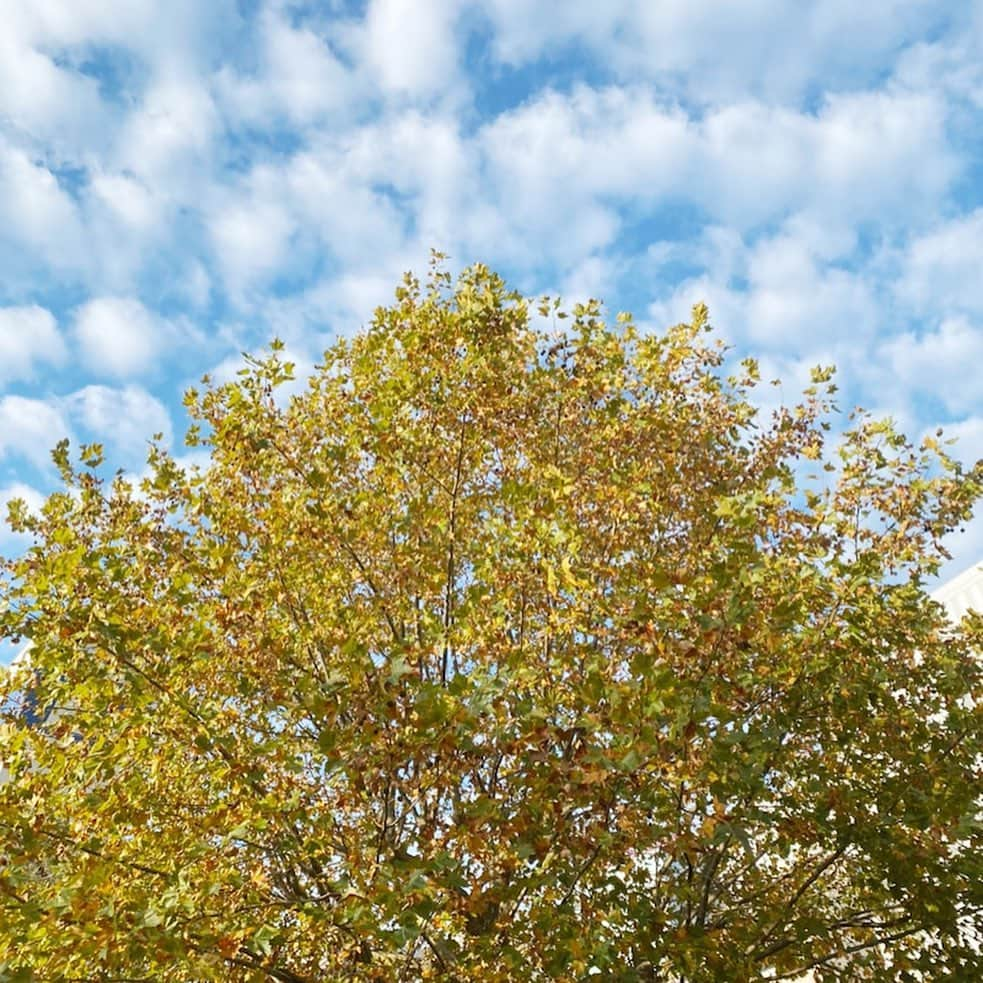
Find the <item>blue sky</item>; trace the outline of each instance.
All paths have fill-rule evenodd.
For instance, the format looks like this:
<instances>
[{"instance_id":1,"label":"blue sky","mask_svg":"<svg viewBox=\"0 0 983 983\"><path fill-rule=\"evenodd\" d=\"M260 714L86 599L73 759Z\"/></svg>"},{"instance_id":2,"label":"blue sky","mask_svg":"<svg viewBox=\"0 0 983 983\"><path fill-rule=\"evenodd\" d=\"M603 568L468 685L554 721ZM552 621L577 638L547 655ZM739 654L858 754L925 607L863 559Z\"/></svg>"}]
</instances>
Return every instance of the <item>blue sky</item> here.
<instances>
[{"instance_id":1,"label":"blue sky","mask_svg":"<svg viewBox=\"0 0 983 983\"><path fill-rule=\"evenodd\" d=\"M364 324L407 269L423 270L431 246L451 254L455 264L485 261L527 293L559 292L572 301L595 295L656 328L685 318L693 301L705 300L719 332L793 397L815 362L838 364L844 401L891 415L913 436L942 424L968 461L983 455L983 1L819 0L428 0L298 3L264 0L5 0L0 50L0 502L16 494L35 502L54 482L47 451L62 436L105 443L112 464L139 473L150 433L184 434L180 394L208 370L221 379L276 333L302 367L312 365L331 338ZM952 541L952 573L983 557L983 520ZM10 534L0 532L0 551L19 548Z\"/></svg>"}]
</instances>

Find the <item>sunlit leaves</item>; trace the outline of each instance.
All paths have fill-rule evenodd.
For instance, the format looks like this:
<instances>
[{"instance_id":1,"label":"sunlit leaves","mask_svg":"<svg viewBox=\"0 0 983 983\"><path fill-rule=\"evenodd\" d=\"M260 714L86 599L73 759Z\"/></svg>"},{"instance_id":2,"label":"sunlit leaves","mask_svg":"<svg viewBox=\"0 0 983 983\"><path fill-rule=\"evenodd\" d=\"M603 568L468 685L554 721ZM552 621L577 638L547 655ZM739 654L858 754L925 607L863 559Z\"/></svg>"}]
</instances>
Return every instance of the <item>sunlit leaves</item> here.
<instances>
[{"instance_id":1,"label":"sunlit leaves","mask_svg":"<svg viewBox=\"0 0 983 983\"><path fill-rule=\"evenodd\" d=\"M30 692L40 725L8 714L3 754L13 778L0 792L0 974L12 979L117 978L171 980L747 979L812 971L827 979L895 979L905 964L969 980L980 959L961 928L978 900L979 619L951 628L921 587L943 558L941 536L968 517L982 483L932 444L915 449L888 424L856 416L833 448L832 372L819 368L802 403L763 420L754 406L758 367L749 360L731 378L705 308L661 335L643 334L626 315L609 328L596 301L567 312L557 300L531 306L480 265L453 282L437 262L424 285L410 276L365 332L335 345L299 396L279 343L226 384L189 392L190 443L208 452L209 466L186 471L157 445L141 487L100 479L101 449L84 448L77 468L65 444L54 453L66 487L36 517L14 504L13 517L35 544L5 566L2 633L31 640L31 667L7 682L7 697Z\"/></svg>"}]
</instances>

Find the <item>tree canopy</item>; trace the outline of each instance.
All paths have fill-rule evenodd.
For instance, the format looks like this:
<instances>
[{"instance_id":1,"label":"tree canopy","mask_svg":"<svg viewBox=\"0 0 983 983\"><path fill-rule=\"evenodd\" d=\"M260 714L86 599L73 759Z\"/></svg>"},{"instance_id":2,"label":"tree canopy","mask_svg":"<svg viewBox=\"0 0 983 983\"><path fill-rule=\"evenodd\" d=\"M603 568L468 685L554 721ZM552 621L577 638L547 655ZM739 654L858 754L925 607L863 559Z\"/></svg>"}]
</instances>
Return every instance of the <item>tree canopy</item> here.
<instances>
[{"instance_id":1,"label":"tree canopy","mask_svg":"<svg viewBox=\"0 0 983 983\"><path fill-rule=\"evenodd\" d=\"M837 411L831 370L818 369L800 404L762 412L757 366L750 359L733 368L703 309L661 335L638 329L626 315L606 325L600 305L526 301L480 264L453 280L438 262L423 283L410 276L364 331L334 345L303 387L277 344L230 382L188 393L189 443L208 463L188 467L155 443L144 481L107 476L98 445L54 452L65 485L35 515L16 502L9 518L34 544L6 562L0 588L0 634L30 641L30 670L6 674L2 756L12 776L0 791L0 978L20 981L639 980L863 979L965 979L983 977L974 931L981 905L979 660L983 623L976 614L954 627L924 588L946 555L941 537L968 518L983 489L983 467L963 468L932 438L916 447L886 422ZM16 693L31 692L33 724L15 713Z\"/></svg>"}]
</instances>

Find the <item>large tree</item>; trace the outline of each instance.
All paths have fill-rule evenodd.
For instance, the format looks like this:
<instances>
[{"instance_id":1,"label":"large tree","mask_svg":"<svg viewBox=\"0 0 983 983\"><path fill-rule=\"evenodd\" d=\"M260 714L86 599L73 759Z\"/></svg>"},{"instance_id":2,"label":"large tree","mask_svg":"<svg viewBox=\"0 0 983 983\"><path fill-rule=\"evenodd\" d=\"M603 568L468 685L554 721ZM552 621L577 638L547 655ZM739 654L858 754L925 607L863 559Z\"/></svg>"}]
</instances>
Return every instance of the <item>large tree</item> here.
<instances>
[{"instance_id":1,"label":"large tree","mask_svg":"<svg viewBox=\"0 0 983 983\"><path fill-rule=\"evenodd\" d=\"M916 448L885 422L836 415L830 371L818 370L800 405L759 413L753 361L727 374L725 349L709 333L705 308L662 335L602 322L599 305L528 304L480 265L453 281L437 264L424 285L409 277L367 330L332 347L302 392L283 395L293 372L280 353L248 364L234 381L189 393L190 444L208 455L207 466L183 468L158 447L142 483L103 479L99 447L54 453L65 483L36 517L15 504L11 519L35 544L8 562L0 593L2 635L30 641L30 669L8 675L7 708L29 692L33 724L9 712L2 751L12 775L0 794L0 978L14 980L625 980L743 980L767 978L971 980L983 973L972 929L980 909L979 684L983 625L976 615L953 627L923 588L944 557L941 537L968 517L983 485L983 468L964 470L931 439Z\"/></svg>"}]
</instances>

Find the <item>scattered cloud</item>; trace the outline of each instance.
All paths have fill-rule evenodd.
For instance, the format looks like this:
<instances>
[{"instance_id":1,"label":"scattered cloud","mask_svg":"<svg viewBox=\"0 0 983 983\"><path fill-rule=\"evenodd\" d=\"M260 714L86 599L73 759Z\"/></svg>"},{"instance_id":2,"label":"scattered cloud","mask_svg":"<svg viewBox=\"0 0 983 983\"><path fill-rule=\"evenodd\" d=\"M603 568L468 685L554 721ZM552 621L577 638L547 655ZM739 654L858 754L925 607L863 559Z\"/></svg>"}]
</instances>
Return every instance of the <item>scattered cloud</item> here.
<instances>
[{"instance_id":1,"label":"scattered cloud","mask_svg":"<svg viewBox=\"0 0 983 983\"><path fill-rule=\"evenodd\" d=\"M5 118L14 132L64 153L90 139L93 130L101 131L106 127L105 112L96 81L54 61L49 54L28 43L6 22L10 11L5 11L5 29L0 35L0 117Z\"/></svg>"},{"instance_id":2,"label":"scattered cloud","mask_svg":"<svg viewBox=\"0 0 983 983\"><path fill-rule=\"evenodd\" d=\"M253 173L247 186L223 196L224 200L213 212L209 225L213 252L227 288L232 295L239 295L245 288L274 274L288 259L288 249L294 229L294 220L289 208L277 194L268 193L267 188L275 178L270 168L262 168Z\"/></svg>"},{"instance_id":3,"label":"scattered cloud","mask_svg":"<svg viewBox=\"0 0 983 983\"><path fill-rule=\"evenodd\" d=\"M50 462L50 452L60 440L69 435L69 428L65 417L57 407L47 400L13 395L0 396L0 460L10 457L15 457L39 470L46 470Z\"/></svg>"},{"instance_id":4,"label":"scattered cloud","mask_svg":"<svg viewBox=\"0 0 983 983\"><path fill-rule=\"evenodd\" d=\"M958 415L983 408L983 390L980 373L983 362L983 325L969 321L964 317L959 316L943 320L937 329L922 334L906 333L891 339L885 347L887 362L903 390L940 401L951 414Z\"/></svg>"},{"instance_id":5,"label":"scattered cloud","mask_svg":"<svg viewBox=\"0 0 983 983\"><path fill-rule=\"evenodd\" d=\"M111 446L117 459L122 457L129 461L144 458L151 436L160 433L165 443L170 443L172 430L170 415L164 404L139 386L129 385L119 389L100 385L89 385L67 397L64 404L74 420L94 440L106 440Z\"/></svg>"},{"instance_id":6,"label":"scattered cloud","mask_svg":"<svg viewBox=\"0 0 983 983\"><path fill-rule=\"evenodd\" d=\"M349 117L351 101L356 93L354 76L332 49L327 39L308 26L291 24L282 11L267 6L261 15L257 27L259 56L252 70L243 71L226 65L216 73L215 89L220 106L233 123L253 127L263 127L282 121L299 126L309 126L316 122Z\"/></svg>"},{"instance_id":7,"label":"scattered cloud","mask_svg":"<svg viewBox=\"0 0 983 983\"><path fill-rule=\"evenodd\" d=\"M961 312L983 316L983 207L952 219L913 239L906 248L897 288L899 298L920 313L941 312L946 313Z\"/></svg>"},{"instance_id":8,"label":"scattered cloud","mask_svg":"<svg viewBox=\"0 0 983 983\"><path fill-rule=\"evenodd\" d=\"M33 158L27 151L4 141L0 133L0 226L3 230L3 253L27 253L43 266L56 270L75 267L83 262L82 247L83 231L77 203L61 185L57 176L42 162Z\"/></svg>"},{"instance_id":9,"label":"scattered cloud","mask_svg":"<svg viewBox=\"0 0 983 983\"><path fill-rule=\"evenodd\" d=\"M678 257L693 263L702 272L683 280L665 297L649 306L648 317L653 324L676 322L687 315L694 302L707 302L715 324L725 337L759 354L808 356L815 365L821 348L824 353L853 351L858 344L874 337L883 324L876 288L866 272L842 261L855 251L855 238L838 230L835 222L827 226L808 213L791 216L774 234L762 236L749 243L731 231L712 227L700 241L688 244L681 250L666 249L661 257L664 263ZM855 371L855 365L846 364L843 369Z\"/></svg>"},{"instance_id":10,"label":"scattered cloud","mask_svg":"<svg viewBox=\"0 0 983 983\"><path fill-rule=\"evenodd\" d=\"M38 511L44 503L44 496L34 488L22 483L17 483L0 488L0 515L5 515L9 502L15 499L22 499L31 511Z\"/></svg>"},{"instance_id":11,"label":"scattered cloud","mask_svg":"<svg viewBox=\"0 0 983 983\"><path fill-rule=\"evenodd\" d=\"M891 0L862 7L839 0L810 4L790 4L780 0L751 0L747 2L667 0L656 4L638 0L569 0L560 6L547 0L482 0L481 6L493 26L492 51L498 60L514 67L550 59L558 47L566 46L620 80L645 78L678 96L706 104L752 97L780 103L796 102L820 87L834 91L861 87L877 80L892 64L900 47L951 20L963 21L950 7L925 0Z\"/></svg>"},{"instance_id":12,"label":"scattered cloud","mask_svg":"<svg viewBox=\"0 0 983 983\"><path fill-rule=\"evenodd\" d=\"M92 174L90 181L90 191L93 198L106 208L121 226L139 232L149 233L158 225L162 216L160 204L154 193L145 183L126 173L97 173Z\"/></svg>"},{"instance_id":13,"label":"scattered cloud","mask_svg":"<svg viewBox=\"0 0 983 983\"><path fill-rule=\"evenodd\" d=\"M359 40L359 46L367 70L383 91L407 96L427 98L446 90L457 82L457 63L460 44L454 30L461 5L455 0L430 0L422 17L420 5L412 0L370 0Z\"/></svg>"},{"instance_id":14,"label":"scattered cloud","mask_svg":"<svg viewBox=\"0 0 983 983\"><path fill-rule=\"evenodd\" d=\"M965 463L971 465L978 461L983 461L983 415L976 415L954 423L948 423L943 428L945 437L956 441L951 453Z\"/></svg>"},{"instance_id":15,"label":"scattered cloud","mask_svg":"<svg viewBox=\"0 0 983 983\"><path fill-rule=\"evenodd\" d=\"M25 306L0 308L0 383L35 378L39 365L60 365L66 357L66 349L55 319L51 313L37 304Z\"/></svg>"},{"instance_id":16,"label":"scattered cloud","mask_svg":"<svg viewBox=\"0 0 983 983\"><path fill-rule=\"evenodd\" d=\"M8 507L12 500L22 500L30 512L37 513L44 504L44 495L33 487L22 482L15 482L0 488L0 554L11 555L23 549L28 543L28 537L23 534L14 533L7 523ZM0 665L5 661L0 651Z\"/></svg>"},{"instance_id":17,"label":"scattered cloud","mask_svg":"<svg viewBox=\"0 0 983 983\"><path fill-rule=\"evenodd\" d=\"M163 342L163 328L160 320L137 299L125 297L97 297L88 301L76 312L73 330L74 338L83 360L96 374L123 377L143 374L153 367Z\"/></svg>"},{"instance_id":18,"label":"scattered cloud","mask_svg":"<svg viewBox=\"0 0 983 983\"><path fill-rule=\"evenodd\" d=\"M144 95L142 102L129 117L119 136L116 157L119 166L162 189L181 202L195 201L200 190L196 185L203 171L207 172L209 157L219 125L218 115L209 91L194 80L177 75L157 79Z\"/></svg>"}]
</instances>

